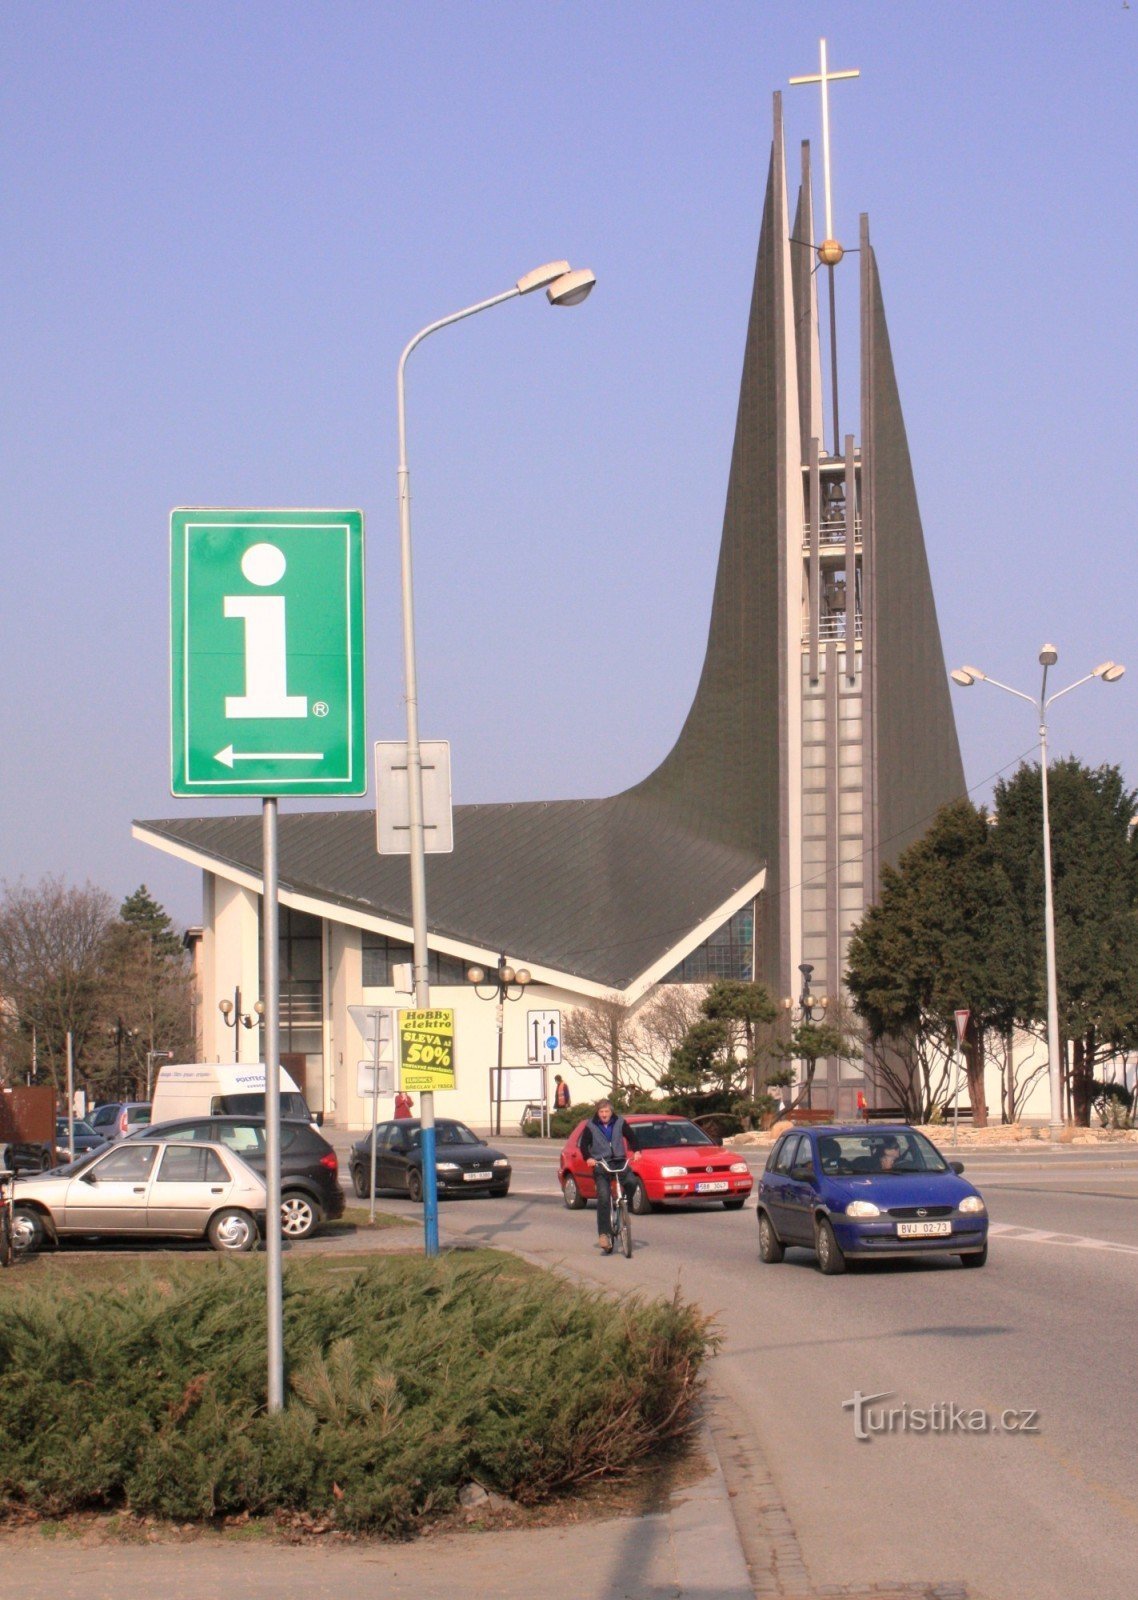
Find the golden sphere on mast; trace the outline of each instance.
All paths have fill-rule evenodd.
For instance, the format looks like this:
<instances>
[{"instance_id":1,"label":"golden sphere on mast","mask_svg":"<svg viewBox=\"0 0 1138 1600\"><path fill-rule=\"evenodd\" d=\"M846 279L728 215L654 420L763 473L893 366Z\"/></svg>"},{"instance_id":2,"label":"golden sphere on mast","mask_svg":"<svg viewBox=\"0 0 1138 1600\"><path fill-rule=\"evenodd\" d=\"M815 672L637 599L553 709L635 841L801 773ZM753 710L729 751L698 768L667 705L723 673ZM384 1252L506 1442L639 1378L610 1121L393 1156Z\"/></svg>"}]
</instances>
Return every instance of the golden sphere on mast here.
<instances>
[{"instance_id":1,"label":"golden sphere on mast","mask_svg":"<svg viewBox=\"0 0 1138 1600\"><path fill-rule=\"evenodd\" d=\"M827 238L817 247L817 253L821 263L831 267L839 263L843 257L844 253L843 246L835 239Z\"/></svg>"}]
</instances>

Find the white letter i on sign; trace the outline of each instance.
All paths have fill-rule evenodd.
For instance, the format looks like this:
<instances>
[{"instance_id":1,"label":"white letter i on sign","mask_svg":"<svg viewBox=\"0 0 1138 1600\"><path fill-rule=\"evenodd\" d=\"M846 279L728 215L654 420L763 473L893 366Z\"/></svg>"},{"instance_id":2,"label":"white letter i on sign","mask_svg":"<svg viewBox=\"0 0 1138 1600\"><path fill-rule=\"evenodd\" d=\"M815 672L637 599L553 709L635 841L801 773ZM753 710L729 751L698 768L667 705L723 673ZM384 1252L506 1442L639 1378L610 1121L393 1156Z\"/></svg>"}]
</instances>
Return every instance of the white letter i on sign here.
<instances>
[{"instance_id":1,"label":"white letter i on sign","mask_svg":"<svg viewBox=\"0 0 1138 1600\"><path fill-rule=\"evenodd\" d=\"M226 696L225 711L227 718L300 718L308 716L307 696L288 694L285 600L283 596L257 595L226 595L223 602L224 617L244 620L245 666L245 695ZM249 547L242 559L242 572L248 581L262 587L278 582L285 572L285 557L277 546L263 543Z\"/></svg>"}]
</instances>

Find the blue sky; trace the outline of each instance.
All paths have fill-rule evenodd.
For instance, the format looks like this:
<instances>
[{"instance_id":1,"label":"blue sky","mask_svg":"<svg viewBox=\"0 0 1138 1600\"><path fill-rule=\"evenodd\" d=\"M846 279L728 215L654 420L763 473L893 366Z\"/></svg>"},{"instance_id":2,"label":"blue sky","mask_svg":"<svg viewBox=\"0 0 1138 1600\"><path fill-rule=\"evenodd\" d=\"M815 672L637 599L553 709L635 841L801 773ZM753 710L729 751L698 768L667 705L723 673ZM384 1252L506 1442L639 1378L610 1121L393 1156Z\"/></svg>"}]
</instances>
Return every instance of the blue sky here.
<instances>
[{"instance_id":1,"label":"blue sky","mask_svg":"<svg viewBox=\"0 0 1138 1600\"><path fill-rule=\"evenodd\" d=\"M367 516L369 738L403 733L395 484L395 367L406 340L431 320L506 288L529 267L560 256L595 269L599 287L581 309L553 312L538 295L441 333L413 356L408 379L422 734L450 739L459 802L608 794L643 776L668 750L691 701L705 643L770 135L771 91L784 88L791 170L800 138L822 145L818 93L785 80L815 70L822 33L834 67L860 67L862 78L831 90L836 232L854 245L861 210L871 216L948 665L967 661L1032 692L1045 638L1059 646L1058 686L1110 656L1132 667L1118 686L1088 685L1054 708L1053 749L1138 776L1133 534L1125 510L1134 421L1138 11L1113 0L1072 5L836 3L482 0L478 3L11 3L0 16L7 89L0 111L4 166L2 491L0 878L91 880L121 897L145 880L181 923L200 916L197 875L130 840L130 820L209 809L168 795L168 513L175 504L360 506ZM982 686L956 695L966 774L978 797L1035 739L1031 708ZM855 428L856 268L841 277L843 428Z\"/></svg>"}]
</instances>

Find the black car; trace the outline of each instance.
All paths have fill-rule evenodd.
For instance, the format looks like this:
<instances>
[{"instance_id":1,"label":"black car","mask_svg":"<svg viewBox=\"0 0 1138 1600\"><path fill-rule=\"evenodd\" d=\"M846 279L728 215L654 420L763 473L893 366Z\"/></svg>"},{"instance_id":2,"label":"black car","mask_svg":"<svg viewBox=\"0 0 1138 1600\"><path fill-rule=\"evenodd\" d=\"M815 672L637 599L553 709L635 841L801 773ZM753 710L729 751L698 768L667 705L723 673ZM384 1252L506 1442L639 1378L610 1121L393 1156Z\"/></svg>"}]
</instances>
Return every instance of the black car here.
<instances>
[{"instance_id":1,"label":"black car","mask_svg":"<svg viewBox=\"0 0 1138 1600\"><path fill-rule=\"evenodd\" d=\"M34 1143L13 1143L0 1157L0 1162L14 1173L37 1173L70 1161L67 1118L56 1118L54 1145ZM73 1126L75 1152L77 1156L92 1150L104 1150L107 1142L83 1120L75 1119Z\"/></svg>"},{"instance_id":2,"label":"black car","mask_svg":"<svg viewBox=\"0 0 1138 1600\"><path fill-rule=\"evenodd\" d=\"M280 1125L281 1145L281 1226L284 1237L294 1240L307 1238L319 1223L340 1218L344 1209L344 1195L339 1182L338 1158L329 1142L307 1121L282 1120ZM229 1115L169 1120L140 1130L132 1139L157 1137L221 1143L239 1155L260 1177L265 1178L265 1117Z\"/></svg>"},{"instance_id":3,"label":"black car","mask_svg":"<svg viewBox=\"0 0 1138 1600\"><path fill-rule=\"evenodd\" d=\"M436 1124L436 1161L437 1187L440 1195L487 1193L497 1198L508 1194L512 1169L506 1155L479 1139L465 1124L449 1119L440 1119ZM418 1204L424 1194L419 1120L403 1119L378 1124L376 1131L376 1190L398 1190ZM350 1158L350 1173L356 1195L364 1199L370 1193L371 1133L353 1145Z\"/></svg>"}]
</instances>

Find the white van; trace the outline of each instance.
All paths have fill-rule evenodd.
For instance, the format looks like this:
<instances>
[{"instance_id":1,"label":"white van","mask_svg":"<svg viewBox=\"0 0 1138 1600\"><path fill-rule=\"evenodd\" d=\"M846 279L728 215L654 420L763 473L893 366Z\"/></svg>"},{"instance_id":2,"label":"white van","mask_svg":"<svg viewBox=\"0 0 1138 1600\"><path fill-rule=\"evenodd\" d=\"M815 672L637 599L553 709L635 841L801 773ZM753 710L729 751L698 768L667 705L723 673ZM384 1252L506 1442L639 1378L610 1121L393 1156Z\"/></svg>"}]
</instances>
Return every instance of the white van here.
<instances>
[{"instance_id":1,"label":"white van","mask_svg":"<svg viewBox=\"0 0 1138 1600\"><path fill-rule=\"evenodd\" d=\"M176 1119L214 1115L265 1115L265 1064L196 1064L169 1064L160 1068L152 1099L151 1120L154 1124ZM298 1086L285 1069L280 1068L280 1116L286 1120L307 1120L317 1124L322 1120L310 1111Z\"/></svg>"}]
</instances>

